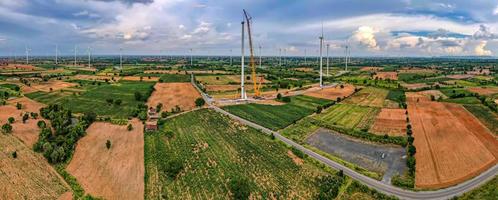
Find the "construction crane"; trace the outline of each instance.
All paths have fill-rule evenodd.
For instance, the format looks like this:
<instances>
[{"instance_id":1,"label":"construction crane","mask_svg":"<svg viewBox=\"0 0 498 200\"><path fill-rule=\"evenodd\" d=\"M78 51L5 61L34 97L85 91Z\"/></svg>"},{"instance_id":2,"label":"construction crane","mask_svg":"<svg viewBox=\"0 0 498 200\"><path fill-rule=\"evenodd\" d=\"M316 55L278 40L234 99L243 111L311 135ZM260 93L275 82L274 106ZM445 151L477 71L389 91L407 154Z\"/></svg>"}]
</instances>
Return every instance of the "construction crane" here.
<instances>
[{"instance_id":1,"label":"construction crane","mask_svg":"<svg viewBox=\"0 0 498 200\"><path fill-rule=\"evenodd\" d=\"M252 40L251 29L252 17L247 13L245 9L243 10L247 26L248 35L250 52L250 65L252 72L252 77L254 89L254 97L257 98L260 96L260 92L261 82L258 87L258 81L256 75L256 69L254 55L253 45Z\"/></svg>"}]
</instances>

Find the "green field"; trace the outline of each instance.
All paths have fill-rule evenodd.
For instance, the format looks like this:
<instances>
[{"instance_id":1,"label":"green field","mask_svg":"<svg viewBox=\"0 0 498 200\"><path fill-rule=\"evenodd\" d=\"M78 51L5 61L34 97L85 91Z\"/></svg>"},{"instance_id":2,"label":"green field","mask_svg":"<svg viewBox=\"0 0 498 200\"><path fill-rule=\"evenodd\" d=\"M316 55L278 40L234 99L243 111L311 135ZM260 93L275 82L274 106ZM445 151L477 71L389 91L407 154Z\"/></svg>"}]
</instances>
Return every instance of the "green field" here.
<instances>
[{"instance_id":1,"label":"green field","mask_svg":"<svg viewBox=\"0 0 498 200\"><path fill-rule=\"evenodd\" d=\"M462 98L445 99L442 101L446 102L462 104L481 104L480 100L475 97L460 97Z\"/></svg>"},{"instance_id":2,"label":"green field","mask_svg":"<svg viewBox=\"0 0 498 200\"><path fill-rule=\"evenodd\" d=\"M481 104L474 104L472 105L468 104L463 106L475 116L489 129L493 132L493 133L498 134L498 115L491 110L487 107Z\"/></svg>"},{"instance_id":3,"label":"green field","mask_svg":"<svg viewBox=\"0 0 498 200\"><path fill-rule=\"evenodd\" d=\"M287 147L256 130L242 125L226 117L211 110L203 109L166 120L160 132L149 133L145 134L145 199L233 199L231 185L232 180L243 180L242 185L247 185L251 197L261 199L318 199L320 184L319 177L328 174L309 159L304 159L302 165L295 161L288 155L290 151ZM339 192L339 199L349 199L353 196L358 195L374 199L390 199L388 197L357 183L346 177L341 185ZM180 167L173 171L169 163L178 163ZM172 132L169 136L165 132Z\"/></svg>"},{"instance_id":4,"label":"green field","mask_svg":"<svg viewBox=\"0 0 498 200\"><path fill-rule=\"evenodd\" d=\"M149 96L154 83L142 82L122 81L115 84L103 84L99 86L95 85L84 85L81 92L60 92L36 92L25 95L28 97L45 104L59 103L69 108L74 112L81 113L93 111L98 115L105 116L109 116L121 118L129 117L138 104L143 104L145 101L136 101L134 94L136 92L140 92L145 98ZM116 104L107 102L108 99L119 100L123 102L119 105Z\"/></svg>"},{"instance_id":5,"label":"green field","mask_svg":"<svg viewBox=\"0 0 498 200\"><path fill-rule=\"evenodd\" d=\"M334 125L338 125L349 129L368 130L373 123L377 115L380 111L380 108L362 106L347 104L336 104L322 113L313 117L327 124Z\"/></svg>"},{"instance_id":6,"label":"green field","mask_svg":"<svg viewBox=\"0 0 498 200\"><path fill-rule=\"evenodd\" d=\"M473 190L455 199L460 200L495 200L498 196L498 176L495 176L494 178L485 184L476 189Z\"/></svg>"},{"instance_id":7,"label":"green field","mask_svg":"<svg viewBox=\"0 0 498 200\"><path fill-rule=\"evenodd\" d=\"M296 121L306 116L311 114L317 110L317 106L322 106L331 102L328 100L315 98L307 96L291 96L291 102L283 105L274 105L252 104L235 105L223 107L223 109L231 113L258 124L271 129L276 130L286 127Z\"/></svg>"},{"instance_id":8,"label":"green field","mask_svg":"<svg viewBox=\"0 0 498 200\"><path fill-rule=\"evenodd\" d=\"M472 96L473 94L473 93L469 91L464 88L447 88L439 90L445 95L450 98L455 98L459 97Z\"/></svg>"},{"instance_id":9,"label":"green field","mask_svg":"<svg viewBox=\"0 0 498 200\"><path fill-rule=\"evenodd\" d=\"M190 79L190 75L182 74L162 74L160 77L159 83L160 82L168 83L171 82L190 82L191 78Z\"/></svg>"},{"instance_id":10,"label":"green field","mask_svg":"<svg viewBox=\"0 0 498 200\"><path fill-rule=\"evenodd\" d=\"M337 80L344 81L350 83L352 83L358 85L373 86L380 87L384 88L397 89L399 85L397 81L389 80L375 80L368 76L344 76L337 78Z\"/></svg>"},{"instance_id":11,"label":"green field","mask_svg":"<svg viewBox=\"0 0 498 200\"><path fill-rule=\"evenodd\" d=\"M386 98L389 92L390 91L385 89L379 88L371 87L367 87L363 89L362 89L349 98L343 101L343 103L350 104L365 106L379 107L383 107L383 106L385 102L384 101Z\"/></svg>"}]
</instances>

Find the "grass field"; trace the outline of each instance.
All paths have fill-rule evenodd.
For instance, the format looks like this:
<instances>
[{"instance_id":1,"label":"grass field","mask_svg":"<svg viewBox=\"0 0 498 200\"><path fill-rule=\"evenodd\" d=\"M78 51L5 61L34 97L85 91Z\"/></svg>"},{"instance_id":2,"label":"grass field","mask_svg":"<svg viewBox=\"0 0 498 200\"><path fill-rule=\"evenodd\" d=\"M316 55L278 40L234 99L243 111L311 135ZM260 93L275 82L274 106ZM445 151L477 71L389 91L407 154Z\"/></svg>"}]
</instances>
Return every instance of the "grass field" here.
<instances>
[{"instance_id":1,"label":"grass field","mask_svg":"<svg viewBox=\"0 0 498 200\"><path fill-rule=\"evenodd\" d=\"M271 129L276 130L283 128L304 117L313 113L317 108L317 106L322 106L332 101L306 96L291 96L291 102L283 105L274 105L252 104L235 105L223 107L227 111L243 118L256 123L263 126Z\"/></svg>"},{"instance_id":2,"label":"grass field","mask_svg":"<svg viewBox=\"0 0 498 200\"><path fill-rule=\"evenodd\" d=\"M145 134L145 162L146 174L145 178L146 188L145 193L146 199L230 199L228 181L236 176L247 180L253 197L268 198L277 196L283 199L312 199L317 193L317 186L314 179L325 172L305 161L300 164L291 158L288 149L254 129L243 126L213 111L204 109L186 114L167 120L163 129L173 131L174 135L170 138L161 133ZM173 178L168 176L166 163L173 159L181 161L183 166L181 171Z\"/></svg>"},{"instance_id":3,"label":"grass field","mask_svg":"<svg viewBox=\"0 0 498 200\"><path fill-rule=\"evenodd\" d=\"M457 200L495 200L498 196L498 176L494 176L496 177L494 178L485 184L476 189L473 190L457 198Z\"/></svg>"},{"instance_id":4,"label":"grass field","mask_svg":"<svg viewBox=\"0 0 498 200\"><path fill-rule=\"evenodd\" d=\"M190 79L190 75L184 74L162 74L160 77L159 81L162 82L166 83L175 82L190 82L191 78ZM150 76L149 74L148 76Z\"/></svg>"},{"instance_id":5,"label":"grass field","mask_svg":"<svg viewBox=\"0 0 498 200\"><path fill-rule=\"evenodd\" d=\"M339 78L338 79L338 80L345 81L349 83L353 83L357 85L374 86L385 88L390 88L394 89L398 88L398 83L397 81L387 80L374 80L370 78L372 77L362 76L344 76Z\"/></svg>"},{"instance_id":6,"label":"grass field","mask_svg":"<svg viewBox=\"0 0 498 200\"><path fill-rule=\"evenodd\" d=\"M379 88L371 87L367 87L354 94L354 95L347 99L343 101L343 103L350 104L365 106L379 107L383 107L384 103L384 101L388 95L389 91L389 90Z\"/></svg>"},{"instance_id":7,"label":"grass field","mask_svg":"<svg viewBox=\"0 0 498 200\"><path fill-rule=\"evenodd\" d=\"M475 104L477 105L464 105L465 108L475 116L489 129L495 134L498 134L498 115L488 108L480 104Z\"/></svg>"},{"instance_id":8,"label":"grass field","mask_svg":"<svg viewBox=\"0 0 498 200\"><path fill-rule=\"evenodd\" d=\"M442 101L446 102L462 104L479 104L481 103L480 100L475 97L460 97L462 98L445 99Z\"/></svg>"},{"instance_id":9,"label":"grass field","mask_svg":"<svg viewBox=\"0 0 498 200\"><path fill-rule=\"evenodd\" d=\"M72 92L36 92L25 95L32 99L46 104L59 103L67 107L71 108L73 112L80 113L92 111L98 115L118 117L122 118L130 116L132 112L137 106L139 104L143 104L145 101L136 101L134 94L136 92L140 92L143 96L147 97L149 96L154 83L144 82L128 82L122 81L115 84L103 84L99 86L91 85L85 85L80 95ZM121 105L111 104L106 101L109 99L118 100L118 99L122 101Z\"/></svg>"},{"instance_id":10,"label":"grass field","mask_svg":"<svg viewBox=\"0 0 498 200\"><path fill-rule=\"evenodd\" d=\"M380 112L379 108L370 107L362 106L347 104L336 104L322 113L318 115L314 116L314 118L320 120L325 123L342 126L349 129L368 130L375 120L375 116Z\"/></svg>"}]
</instances>

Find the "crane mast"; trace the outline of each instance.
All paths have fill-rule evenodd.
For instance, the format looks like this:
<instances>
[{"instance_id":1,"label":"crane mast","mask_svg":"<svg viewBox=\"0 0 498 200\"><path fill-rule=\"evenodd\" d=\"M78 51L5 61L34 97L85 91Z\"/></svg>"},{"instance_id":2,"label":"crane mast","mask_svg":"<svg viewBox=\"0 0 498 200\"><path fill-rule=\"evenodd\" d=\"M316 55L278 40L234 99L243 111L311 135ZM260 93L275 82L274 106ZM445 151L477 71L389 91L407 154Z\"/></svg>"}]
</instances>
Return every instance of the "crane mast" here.
<instances>
[{"instance_id":1,"label":"crane mast","mask_svg":"<svg viewBox=\"0 0 498 200\"><path fill-rule=\"evenodd\" d=\"M255 92L254 97L259 97L260 95L259 86L258 88L257 82L255 62L254 55L253 45L252 41L251 28L250 26L252 21L251 22L252 19L246 11L245 8L243 11L247 25L248 37L249 41L250 55L250 64L252 72L252 76L254 91Z\"/></svg>"}]
</instances>

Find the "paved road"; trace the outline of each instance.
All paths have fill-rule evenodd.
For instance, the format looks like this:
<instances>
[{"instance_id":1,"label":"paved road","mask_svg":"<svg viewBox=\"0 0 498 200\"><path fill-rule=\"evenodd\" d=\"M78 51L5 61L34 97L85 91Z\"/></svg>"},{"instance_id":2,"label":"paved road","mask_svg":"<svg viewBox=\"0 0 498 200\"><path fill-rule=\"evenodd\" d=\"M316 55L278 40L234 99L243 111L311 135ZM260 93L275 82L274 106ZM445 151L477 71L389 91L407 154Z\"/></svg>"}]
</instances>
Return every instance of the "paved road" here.
<instances>
[{"instance_id":1,"label":"paved road","mask_svg":"<svg viewBox=\"0 0 498 200\"><path fill-rule=\"evenodd\" d=\"M211 99L205 94L194 84L193 84L199 91L211 109L223 114L227 115L232 118L254 128L258 129L267 134L272 134L277 138L285 143L294 147L302 151L311 157L337 170L343 170L344 173L354 179L378 191L388 195L393 195L401 199L416 200L430 200L428 199L438 200L449 199L455 196L458 196L479 186L490 180L498 174L498 165L496 165L474 178L458 185L452 187L434 191L416 191L405 190L377 180L370 178L325 157L312 151L272 130L266 128L257 124L244 119L230 113L218 107L211 104Z\"/></svg>"}]
</instances>

